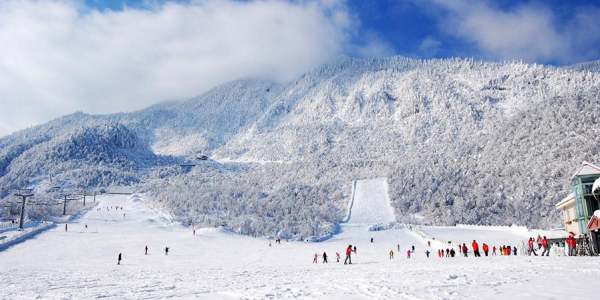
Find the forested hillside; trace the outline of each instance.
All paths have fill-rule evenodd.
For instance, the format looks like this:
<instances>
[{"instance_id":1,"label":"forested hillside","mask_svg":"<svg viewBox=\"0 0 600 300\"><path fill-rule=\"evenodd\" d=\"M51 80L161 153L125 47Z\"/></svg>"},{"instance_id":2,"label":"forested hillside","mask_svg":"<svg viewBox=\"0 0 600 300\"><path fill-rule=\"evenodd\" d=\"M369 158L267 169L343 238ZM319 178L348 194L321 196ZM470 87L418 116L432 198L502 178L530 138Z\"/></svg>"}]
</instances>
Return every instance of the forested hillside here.
<instances>
[{"instance_id":1,"label":"forested hillside","mask_svg":"<svg viewBox=\"0 0 600 300\"><path fill-rule=\"evenodd\" d=\"M600 75L593 71L594 63L566 68L510 62L492 63L465 59L417 60L399 57L375 59L345 59L320 67L287 84L250 80L241 80L220 86L194 99L168 102L137 112L108 115L74 114L0 139L0 177L2 196L8 196L11 189L53 181L91 188L113 185L133 184L152 195L157 203L185 223L223 225L245 234L297 237L320 236L334 231L344 215L353 179L388 176L392 201L399 221L434 223L519 224L531 226L558 226L558 217L553 205L568 193L569 177L583 160L600 161L598 147L600 140ZM190 170L179 166L181 162L199 164ZM196 161L200 155L210 156L209 161Z\"/></svg>"}]
</instances>

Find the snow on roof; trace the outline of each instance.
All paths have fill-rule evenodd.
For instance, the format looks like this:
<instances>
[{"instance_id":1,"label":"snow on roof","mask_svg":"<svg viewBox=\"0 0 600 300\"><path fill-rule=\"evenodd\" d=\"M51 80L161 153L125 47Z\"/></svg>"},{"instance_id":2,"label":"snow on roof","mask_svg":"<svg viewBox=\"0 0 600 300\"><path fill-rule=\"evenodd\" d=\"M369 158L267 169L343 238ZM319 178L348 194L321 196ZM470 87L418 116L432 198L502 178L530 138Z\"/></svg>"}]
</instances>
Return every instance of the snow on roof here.
<instances>
[{"instance_id":1,"label":"snow on roof","mask_svg":"<svg viewBox=\"0 0 600 300\"><path fill-rule=\"evenodd\" d=\"M600 210L596 210L588 222L587 227L590 230L596 230L600 229Z\"/></svg>"},{"instance_id":2,"label":"snow on roof","mask_svg":"<svg viewBox=\"0 0 600 300\"><path fill-rule=\"evenodd\" d=\"M599 178L595 180L592 187L592 193L596 193L594 192L597 191L600 187L600 178Z\"/></svg>"},{"instance_id":3,"label":"snow on roof","mask_svg":"<svg viewBox=\"0 0 600 300\"><path fill-rule=\"evenodd\" d=\"M555 205L555 207L559 208L565 205L569 202L574 200L575 198L575 197L574 193L569 193L568 196L567 196L560 201L560 202Z\"/></svg>"},{"instance_id":4,"label":"snow on roof","mask_svg":"<svg viewBox=\"0 0 600 300\"><path fill-rule=\"evenodd\" d=\"M600 167L588 162L584 161L583 160L581 168L573 175L573 177L577 176L592 175L600 175Z\"/></svg>"}]
</instances>

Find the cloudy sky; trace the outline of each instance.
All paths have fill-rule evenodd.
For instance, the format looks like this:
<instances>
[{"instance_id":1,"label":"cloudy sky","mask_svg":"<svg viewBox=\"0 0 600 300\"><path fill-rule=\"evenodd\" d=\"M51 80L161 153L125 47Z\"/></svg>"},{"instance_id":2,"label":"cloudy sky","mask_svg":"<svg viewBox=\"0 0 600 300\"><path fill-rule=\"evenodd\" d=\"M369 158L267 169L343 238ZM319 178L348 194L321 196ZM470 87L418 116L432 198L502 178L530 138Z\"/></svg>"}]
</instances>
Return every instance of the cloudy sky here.
<instances>
[{"instance_id":1,"label":"cloudy sky","mask_svg":"<svg viewBox=\"0 0 600 300\"><path fill-rule=\"evenodd\" d=\"M360 57L398 55L427 58L434 57L474 57L489 60L518 60L558 65L571 64L600 58L600 7L597 1L569 0L524 1L508 0L376 0L297 0L283 1L200 0L174 1L150 0L1 0L0 5L0 136L73 112L104 113L136 110L161 101L193 97L223 82L249 77L285 81L290 80L309 69L343 55Z\"/></svg>"}]
</instances>

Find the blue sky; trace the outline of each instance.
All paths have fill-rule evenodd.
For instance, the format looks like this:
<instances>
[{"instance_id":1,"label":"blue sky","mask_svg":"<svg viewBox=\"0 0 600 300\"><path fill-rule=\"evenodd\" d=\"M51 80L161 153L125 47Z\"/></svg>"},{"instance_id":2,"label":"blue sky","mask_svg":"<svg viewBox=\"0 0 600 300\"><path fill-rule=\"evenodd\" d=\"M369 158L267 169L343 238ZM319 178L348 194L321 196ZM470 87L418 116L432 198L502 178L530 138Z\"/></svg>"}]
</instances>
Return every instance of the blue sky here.
<instances>
[{"instance_id":1,"label":"blue sky","mask_svg":"<svg viewBox=\"0 0 600 300\"><path fill-rule=\"evenodd\" d=\"M547 64L561 65L600 59L600 41L599 34L600 26L576 26L579 15L587 11L590 15L600 17L600 0L547 0L543 1L515 0L476 1L464 0L379 0L372 1L364 0L349 0L344 2L344 7L353 18L358 27L353 31L351 39L356 44L364 44L369 42L365 38L374 39L385 45L386 51L382 55L390 54L424 58L463 57L473 57L491 60L510 60L514 59ZM519 14L520 10L531 8L540 10L540 14L524 14L519 21L526 22L528 17L534 19L547 17L551 20L547 27L552 28L559 36L570 36L559 42L570 44L569 49L562 49L553 54L539 55L522 55L529 50L519 44L520 51L502 51L502 47L491 46L492 49L480 44L478 39L469 37L469 32L458 33L447 30L449 19L459 19L450 22L459 22L461 18L468 18L470 14L462 15L449 9L447 3L480 3L485 5L479 11L487 8L498 14ZM159 6L164 3L174 2L190 4L194 1L182 0L169 1L157 0L86 0L88 6L102 10L122 10L126 7L140 9ZM583 41L569 37L577 34L593 36L590 41ZM348 55L361 56L350 49L346 51ZM556 37L550 33L549 38ZM515 29L521 24L517 22ZM477 14L477 9L472 14ZM531 34L537 34L535 30Z\"/></svg>"},{"instance_id":2,"label":"blue sky","mask_svg":"<svg viewBox=\"0 0 600 300\"><path fill-rule=\"evenodd\" d=\"M600 59L600 1L566 0L529 1L501 0L197 0L174 1L152 0L11 0L0 0L0 97L6 107L19 107L18 111L0 110L0 136L76 111L92 113L110 113L136 110L166 100L191 98L223 83L242 78L255 78L287 83L309 70L342 56L370 57L397 55L421 58L470 57L492 61L517 60L532 63L565 65Z\"/></svg>"}]
</instances>

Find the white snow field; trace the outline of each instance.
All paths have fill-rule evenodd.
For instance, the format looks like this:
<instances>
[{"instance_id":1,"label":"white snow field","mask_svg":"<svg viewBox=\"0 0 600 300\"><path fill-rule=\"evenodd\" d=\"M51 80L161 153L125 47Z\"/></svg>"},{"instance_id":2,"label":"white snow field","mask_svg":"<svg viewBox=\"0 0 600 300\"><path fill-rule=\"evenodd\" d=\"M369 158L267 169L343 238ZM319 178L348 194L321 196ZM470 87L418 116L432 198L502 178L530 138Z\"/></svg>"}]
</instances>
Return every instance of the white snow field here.
<instances>
[{"instance_id":1,"label":"white snow field","mask_svg":"<svg viewBox=\"0 0 600 300\"><path fill-rule=\"evenodd\" d=\"M145 202L139 198L126 196L98 196L100 211L93 209L68 225L69 231L65 232L63 224L0 252L0 299L89 299L98 298L121 299L287 299L292 298L315 299L532 299L596 299L600 293L600 259L585 257L530 257L426 258L424 254L426 241L406 228L375 232L366 231L366 225L345 224L342 233L322 243L286 242L269 246L268 240L235 235L216 229L199 229L194 237L190 228L171 223L167 217L147 207ZM356 244L358 249L351 266L335 262L335 251L342 253L347 244ZM403 254L390 261L387 253L399 243L404 253L412 244L416 246L416 255L409 260ZM329 254L329 264L312 264L313 255L325 251ZM123 254L122 265L116 265L118 252ZM444 231L444 238L453 238L451 231ZM123 206L124 210L111 210L109 206ZM164 246L171 248L168 256L163 253ZM150 248L149 255L143 255L146 244ZM495 231L489 231L489 240L494 239ZM372 236L375 243L368 242Z\"/></svg>"}]
</instances>

